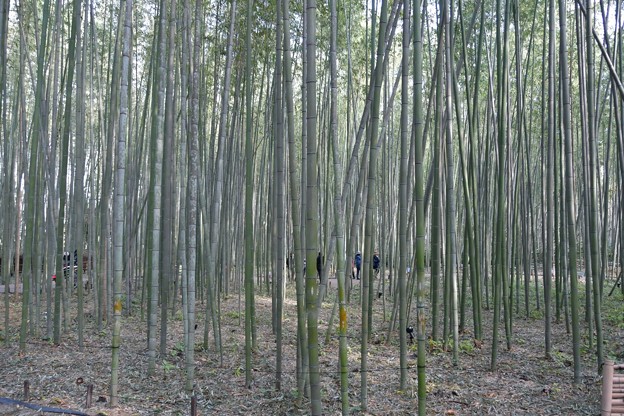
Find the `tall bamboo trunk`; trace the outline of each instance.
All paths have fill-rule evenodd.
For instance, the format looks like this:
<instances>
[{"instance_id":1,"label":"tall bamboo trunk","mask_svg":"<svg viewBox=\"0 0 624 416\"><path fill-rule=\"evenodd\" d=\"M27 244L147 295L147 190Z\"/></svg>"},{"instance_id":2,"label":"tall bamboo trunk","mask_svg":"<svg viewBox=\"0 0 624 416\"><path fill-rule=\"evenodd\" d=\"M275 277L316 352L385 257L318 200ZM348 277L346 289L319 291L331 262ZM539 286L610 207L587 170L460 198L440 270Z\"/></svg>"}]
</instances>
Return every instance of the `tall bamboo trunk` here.
<instances>
[{"instance_id":1,"label":"tall bamboo trunk","mask_svg":"<svg viewBox=\"0 0 624 416\"><path fill-rule=\"evenodd\" d=\"M315 0L306 0L306 43L305 47L306 63L306 102L302 105L306 106L306 128L307 132L306 143L306 182L307 186L306 199L306 231L305 235L306 249L306 283L305 287L308 330L308 345L310 381L311 414L315 416L322 413L319 366L318 323L318 280L315 266L319 248L319 236L318 177L317 164L318 160L317 147L317 88L316 51L317 13Z\"/></svg>"},{"instance_id":2,"label":"tall bamboo trunk","mask_svg":"<svg viewBox=\"0 0 624 416\"><path fill-rule=\"evenodd\" d=\"M113 235L114 249L113 253L114 275L113 287L114 291L112 348L111 381L111 406L117 406L119 401L118 389L120 348L121 344L121 324L123 288L122 286L124 269L123 254L125 208L125 181L126 159L126 144L129 126L128 122L129 112L129 90L130 58L132 23L132 0L125 0L125 5L123 21L120 17L119 25L123 25L123 35L121 81L118 137L115 151L116 155L116 162L114 196L114 214Z\"/></svg>"},{"instance_id":3,"label":"tall bamboo trunk","mask_svg":"<svg viewBox=\"0 0 624 416\"><path fill-rule=\"evenodd\" d=\"M570 76L568 64L567 26L566 5L565 0L559 0L560 56L561 73L562 77L561 84L563 139L565 147L565 221L567 233L567 253L569 268L570 290L570 304L572 327L572 347L574 363L574 382L579 384L581 376L580 341L577 259L576 232L576 220L574 186L575 178L572 139L571 105L570 94Z\"/></svg>"},{"instance_id":4,"label":"tall bamboo trunk","mask_svg":"<svg viewBox=\"0 0 624 416\"><path fill-rule=\"evenodd\" d=\"M598 188L597 165L596 123L595 110L595 84L593 42L592 34L593 26L593 0L587 0L586 4L585 37L587 52L586 58L587 74L586 86L587 94L587 118L588 126L586 139L588 143L589 161L589 190L589 216L587 220L589 227L589 239L591 256L593 303L596 337L596 348L597 370L600 374L603 359L603 343L601 309L601 296L599 276L600 268L599 245L598 236L599 232L598 217L597 186Z\"/></svg>"}]
</instances>

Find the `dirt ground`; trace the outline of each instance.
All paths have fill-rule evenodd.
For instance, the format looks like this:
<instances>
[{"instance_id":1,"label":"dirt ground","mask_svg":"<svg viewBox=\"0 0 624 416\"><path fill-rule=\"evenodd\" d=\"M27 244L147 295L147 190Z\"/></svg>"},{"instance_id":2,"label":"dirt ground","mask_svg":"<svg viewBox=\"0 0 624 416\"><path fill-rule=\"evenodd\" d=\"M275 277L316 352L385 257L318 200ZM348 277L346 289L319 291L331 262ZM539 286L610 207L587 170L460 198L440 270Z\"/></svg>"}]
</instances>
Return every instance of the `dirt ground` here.
<instances>
[{"instance_id":1,"label":"dirt ground","mask_svg":"<svg viewBox=\"0 0 624 416\"><path fill-rule=\"evenodd\" d=\"M30 337L25 355L18 354L19 315L18 304L11 299L9 345L0 347L0 397L22 400L24 380L30 383L30 403L82 412L91 415L186 415L190 413L191 396L184 389L184 358L181 350L182 330L181 313L174 314L169 322L167 354L158 357L156 375L147 378L146 323L141 320L138 304L133 316L123 318L120 366L120 405L113 409L108 406L111 357L111 329L108 325L98 332L92 312L92 295L88 295L84 349L80 350L77 343L75 311L60 345L56 346L40 337ZM536 311L528 319L521 313L514 318L512 346L507 348L503 324L499 334L498 363L496 371L490 371L492 339L492 311L483 310L484 343L474 342L469 311L465 332L461 334L459 365L453 366L451 353L443 350L441 343L428 342L426 375L428 392L426 400L427 415L599 415L601 379L598 374L595 354L587 348L587 330L583 331L582 359L583 366L581 383L573 384L571 335L567 334L565 323L552 322L552 357L545 359L543 321ZM289 287L284 308L283 372L281 392L275 390L275 339L271 326L271 299L258 289L256 297L257 348L253 357L253 387L245 388L244 353L244 310L237 294L221 301L221 330L224 362L220 365L210 328L208 349L201 348L204 330L203 305L198 303L199 310L196 352L196 395L199 415L309 415L309 401L296 396L296 305L293 290ZM348 312L349 378L349 396L353 415L411 415L417 413L416 347L412 346L408 355L408 389L399 391L398 331L393 331L387 342L388 324L393 311L390 298L376 297L374 303L373 336L369 347L368 408L365 413L360 410L360 307L358 288L356 284ZM320 313L319 325L321 382L323 415L340 415L340 386L338 368L338 339L334 331L328 344L324 339L337 289L334 281ZM605 326L605 353L624 361L622 329ZM0 404L0 414L23 416L43 413L16 406ZM94 385L93 407L85 409L86 387L89 383ZM0 318L4 319L4 299L0 298ZM41 332L45 331L45 318L41 319ZM415 309L410 316L415 327Z\"/></svg>"}]
</instances>

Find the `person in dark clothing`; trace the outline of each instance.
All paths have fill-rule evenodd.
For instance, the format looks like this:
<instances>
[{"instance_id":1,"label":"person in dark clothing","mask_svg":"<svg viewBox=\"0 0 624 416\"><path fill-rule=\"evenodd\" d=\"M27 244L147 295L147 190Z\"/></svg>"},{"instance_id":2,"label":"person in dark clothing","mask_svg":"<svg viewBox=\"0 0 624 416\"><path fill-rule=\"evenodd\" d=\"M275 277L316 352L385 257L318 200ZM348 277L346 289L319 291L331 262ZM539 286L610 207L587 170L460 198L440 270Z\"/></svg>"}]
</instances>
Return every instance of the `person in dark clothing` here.
<instances>
[{"instance_id":1,"label":"person in dark clothing","mask_svg":"<svg viewBox=\"0 0 624 416\"><path fill-rule=\"evenodd\" d=\"M378 250L375 250L373 257L373 265L374 275L377 277L380 271L380 259L379 255Z\"/></svg>"},{"instance_id":2,"label":"person in dark clothing","mask_svg":"<svg viewBox=\"0 0 624 416\"><path fill-rule=\"evenodd\" d=\"M362 261L362 257L360 251L358 251L355 256L354 262L356 269L356 279L359 280L360 280L360 274Z\"/></svg>"},{"instance_id":3,"label":"person in dark clothing","mask_svg":"<svg viewBox=\"0 0 624 416\"><path fill-rule=\"evenodd\" d=\"M294 255L291 251L286 258L286 266L289 280L294 280L295 278L295 274L296 270L295 269L295 264Z\"/></svg>"},{"instance_id":4,"label":"person in dark clothing","mask_svg":"<svg viewBox=\"0 0 624 416\"><path fill-rule=\"evenodd\" d=\"M322 276L322 268L324 259L320 251L319 250L317 257L317 261L316 259L317 265L316 263L317 272L319 279L319 283L321 282Z\"/></svg>"}]
</instances>

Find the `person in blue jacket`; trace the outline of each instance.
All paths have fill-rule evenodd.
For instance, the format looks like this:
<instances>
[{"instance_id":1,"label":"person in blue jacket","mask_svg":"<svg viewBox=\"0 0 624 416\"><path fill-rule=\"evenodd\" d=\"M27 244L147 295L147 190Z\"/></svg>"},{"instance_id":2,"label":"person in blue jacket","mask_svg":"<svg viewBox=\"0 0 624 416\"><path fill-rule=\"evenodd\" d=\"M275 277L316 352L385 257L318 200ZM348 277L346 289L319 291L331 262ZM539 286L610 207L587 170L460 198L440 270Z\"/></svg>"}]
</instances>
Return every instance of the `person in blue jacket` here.
<instances>
[{"instance_id":1,"label":"person in blue jacket","mask_svg":"<svg viewBox=\"0 0 624 416\"><path fill-rule=\"evenodd\" d=\"M359 252L358 250L355 256L354 263L357 271L356 274L356 279L359 280L360 280L360 274L362 262L362 258L360 250Z\"/></svg>"}]
</instances>

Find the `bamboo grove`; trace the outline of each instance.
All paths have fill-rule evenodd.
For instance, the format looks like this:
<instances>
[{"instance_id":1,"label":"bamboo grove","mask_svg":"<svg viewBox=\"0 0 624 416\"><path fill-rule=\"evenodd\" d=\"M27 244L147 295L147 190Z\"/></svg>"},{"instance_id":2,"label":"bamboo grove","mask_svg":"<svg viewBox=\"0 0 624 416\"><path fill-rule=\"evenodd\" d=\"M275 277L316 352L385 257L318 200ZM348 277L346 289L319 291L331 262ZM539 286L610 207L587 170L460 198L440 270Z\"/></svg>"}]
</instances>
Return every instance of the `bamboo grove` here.
<instances>
[{"instance_id":1,"label":"bamboo grove","mask_svg":"<svg viewBox=\"0 0 624 416\"><path fill-rule=\"evenodd\" d=\"M551 323L565 321L577 383L582 375L581 354L595 354L596 371L611 352L609 336L602 331L602 300L622 284L624 219L623 9L619 1L409 0L249 1L199 0L118 1L0 0L0 145L1 274L4 284L23 285L23 294L3 294L2 330L8 344L10 295L21 299L20 352L27 354L29 338L45 336L57 344L72 330L83 348L85 290L92 291L97 330L112 326L111 405L116 406L124 363L119 361L125 314L139 314L147 327L148 375L153 375L171 339L168 329L176 312L183 315L187 392L194 389L196 342L223 359L220 304L224 296L244 295L245 373L247 387L253 386L253 351L258 351L255 295L266 294L272 298L271 316L276 342L275 389L282 389L283 304L288 293L297 304L297 390L309 398L311 415L322 415L319 363L319 309L328 301L328 278L336 278L341 412L350 412L347 348L360 348L359 409L367 410L367 352L373 329L388 332L389 348L399 357L400 391L408 385L407 327L416 326L418 414L426 412L426 354L428 339L445 343L457 364L460 333L492 345L491 370L496 372L498 356L514 345L514 320L543 313L545 357L551 354ZM390 322L375 322L371 305L376 294L371 255L377 249L382 255L382 272L390 276ZM357 250L363 254L361 287L352 286L352 259ZM347 337L348 314L362 314L357 341ZM86 267L77 267L75 280L59 278L82 259ZM482 325L488 315L493 323L491 332ZM581 338L587 339L589 352L581 352ZM315 264L323 262L320 282Z\"/></svg>"}]
</instances>

